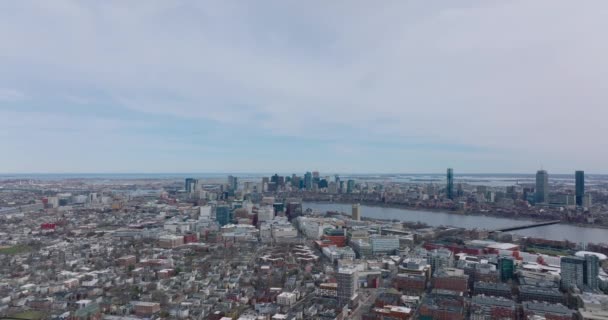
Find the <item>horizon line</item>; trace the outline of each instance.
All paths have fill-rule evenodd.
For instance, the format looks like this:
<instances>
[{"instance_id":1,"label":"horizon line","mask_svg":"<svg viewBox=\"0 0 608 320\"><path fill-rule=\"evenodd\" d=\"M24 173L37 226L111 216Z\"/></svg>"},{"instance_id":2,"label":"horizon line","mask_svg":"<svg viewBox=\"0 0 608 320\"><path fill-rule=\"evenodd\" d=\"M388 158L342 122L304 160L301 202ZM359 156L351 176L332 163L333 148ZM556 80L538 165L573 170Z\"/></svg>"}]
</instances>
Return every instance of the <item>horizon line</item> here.
<instances>
[{"instance_id":1,"label":"horizon line","mask_svg":"<svg viewBox=\"0 0 608 320\"><path fill-rule=\"evenodd\" d=\"M0 172L0 175L85 175L89 174L108 175L151 175L155 174L164 175L184 175L188 174L192 175L201 174L215 174L219 175L223 174L228 175L242 175L249 174L262 175L266 174L270 175L279 174L287 174L284 172L276 171L272 172L254 171L249 172L247 171L233 172L227 171L225 172ZM334 175L338 174L351 175L445 175L445 172L422 172L418 173L414 172L329 172L324 175ZM532 173L516 172L454 172L454 175L535 175L536 171ZM576 170L567 173L561 172L548 172L549 174L562 175L574 175L574 172L580 170ZM608 175L608 173L597 173L585 172L586 175ZM317 170L309 170L302 173L313 172ZM290 170L291 174L298 174Z\"/></svg>"}]
</instances>

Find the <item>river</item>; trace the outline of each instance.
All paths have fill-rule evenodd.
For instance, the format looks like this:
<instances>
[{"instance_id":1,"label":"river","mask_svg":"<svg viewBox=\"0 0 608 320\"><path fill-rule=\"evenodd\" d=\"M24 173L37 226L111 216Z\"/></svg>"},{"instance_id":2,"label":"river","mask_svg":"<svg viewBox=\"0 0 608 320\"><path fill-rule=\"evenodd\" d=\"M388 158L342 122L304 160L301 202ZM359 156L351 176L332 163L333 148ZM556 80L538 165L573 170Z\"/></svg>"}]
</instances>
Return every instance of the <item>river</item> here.
<instances>
[{"instance_id":1,"label":"river","mask_svg":"<svg viewBox=\"0 0 608 320\"><path fill-rule=\"evenodd\" d=\"M533 220L529 220L501 218L489 216L469 215L463 215L452 213L429 211L413 210L398 208L380 207L361 205L361 215L365 217L383 219L396 219L404 221L417 221L425 223L431 226L452 226L470 229L476 228L487 229L494 229L522 225L534 222ZM554 240L567 240L578 243L597 243L608 242L608 229L593 228L564 224L555 224L546 226L512 231L510 232L518 235L542 238ZM352 205L348 204L332 203L318 203L306 202L302 204L304 210L310 208L314 210L323 212L328 211L334 211L345 212L350 214Z\"/></svg>"}]
</instances>

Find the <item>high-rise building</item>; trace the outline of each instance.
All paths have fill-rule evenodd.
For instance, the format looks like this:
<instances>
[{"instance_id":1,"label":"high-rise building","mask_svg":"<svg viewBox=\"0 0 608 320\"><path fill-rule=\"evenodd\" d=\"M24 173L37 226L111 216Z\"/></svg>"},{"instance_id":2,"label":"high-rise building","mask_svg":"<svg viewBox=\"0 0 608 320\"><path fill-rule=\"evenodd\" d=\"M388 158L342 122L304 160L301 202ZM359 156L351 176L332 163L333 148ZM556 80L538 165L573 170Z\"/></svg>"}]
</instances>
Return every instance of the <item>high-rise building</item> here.
<instances>
[{"instance_id":1,"label":"high-rise building","mask_svg":"<svg viewBox=\"0 0 608 320\"><path fill-rule=\"evenodd\" d=\"M345 268L341 268L336 275L337 285L337 290L338 300L340 305L345 305L349 303L356 295L357 289L357 272L355 269Z\"/></svg>"},{"instance_id":2,"label":"high-rise building","mask_svg":"<svg viewBox=\"0 0 608 320\"><path fill-rule=\"evenodd\" d=\"M599 270L600 264L598 256L593 254L586 254L585 257L585 267L583 279L586 286L591 290L595 290L599 288Z\"/></svg>"},{"instance_id":3,"label":"high-rise building","mask_svg":"<svg viewBox=\"0 0 608 320\"><path fill-rule=\"evenodd\" d=\"M228 189L232 191L236 191L238 188L238 178L234 176L230 175L228 177Z\"/></svg>"},{"instance_id":4,"label":"high-rise building","mask_svg":"<svg viewBox=\"0 0 608 320\"><path fill-rule=\"evenodd\" d=\"M228 224L232 222L232 214L229 206L227 205L218 205L216 208L216 220L220 226L223 226Z\"/></svg>"},{"instance_id":5,"label":"high-rise building","mask_svg":"<svg viewBox=\"0 0 608 320\"><path fill-rule=\"evenodd\" d=\"M193 178L186 178L185 181L185 189L187 193L191 193L196 191L198 188L198 180Z\"/></svg>"},{"instance_id":6,"label":"high-rise building","mask_svg":"<svg viewBox=\"0 0 608 320\"><path fill-rule=\"evenodd\" d=\"M351 218L354 220L359 221L361 220L361 209L359 204L353 204L352 207L352 214Z\"/></svg>"},{"instance_id":7,"label":"high-rise building","mask_svg":"<svg viewBox=\"0 0 608 320\"><path fill-rule=\"evenodd\" d=\"M536 185L535 202L538 203L544 203L548 202L549 198L548 193L549 195L548 188L549 188L548 181L548 175L547 171L543 170L539 170L536 174Z\"/></svg>"},{"instance_id":8,"label":"high-rise building","mask_svg":"<svg viewBox=\"0 0 608 320\"><path fill-rule=\"evenodd\" d=\"M561 257L561 270L560 274L563 288L568 289L574 286L582 290L586 289L590 289L594 290L598 288L599 284L598 276L599 274L599 260L598 256L591 254L586 254L584 257L574 256Z\"/></svg>"},{"instance_id":9,"label":"high-rise building","mask_svg":"<svg viewBox=\"0 0 608 320\"><path fill-rule=\"evenodd\" d=\"M500 257L498 260L498 268L500 275L501 281L507 281L513 279L514 275L514 270L515 266L514 259L511 257Z\"/></svg>"},{"instance_id":10,"label":"high-rise building","mask_svg":"<svg viewBox=\"0 0 608 320\"><path fill-rule=\"evenodd\" d=\"M447 183L446 190L447 198L449 199L453 199L454 197L454 187L453 174L453 170L452 168L448 168L447 171Z\"/></svg>"},{"instance_id":11,"label":"high-rise building","mask_svg":"<svg viewBox=\"0 0 608 320\"><path fill-rule=\"evenodd\" d=\"M561 269L560 274L562 287L567 288L573 286L582 287L583 283L584 268L584 264L585 260L579 257L562 257L560 263Z\"/></svg>"},{"instance_id":12,"label":"high-rise building","mask_svg":"<svg viewBox=\"0 0 608 320\"><path fill-rule=\"evenodd\" d=\"M313 181L313 177L311 172L306 172L304 177L304 181L305 189L310 191L311 190L312 190Z\"/></svg>"},{"instance_id":13,"label":"high-rise building","mask_svg":"<svg viewBox=\"0 0 608 320\"><path fill-rule=\"evenodd\" d=\"M355 181L351 179L350 178L347 182L347 184L346 189L347 187L346 193L353 193L355 186Z\"/></svg>"},{"instance_id":14,"label":"high-rise building","mask_svg":"<svg viewBox=\"0 0 608 320\"><path fill-rule=\"evenodd\" d=\"M453 266L454 256L450 250L446 249L439 249L428 252L427 257L427 262L431 267L431 271L433 274L438 270L445 268L450 268Z\"/></svg>"},{"instance_id":15,"label":"high-rise building","mask_svg":"<svg viewBox=\"0 0 608 320\"><path fill-rule=\"evenodd\" d=\"M585 193L584 172L585 171L576 171L575 174L575 187L576 205L579 206L583 206L583 200Z\"/></svg>"}]
</instances>

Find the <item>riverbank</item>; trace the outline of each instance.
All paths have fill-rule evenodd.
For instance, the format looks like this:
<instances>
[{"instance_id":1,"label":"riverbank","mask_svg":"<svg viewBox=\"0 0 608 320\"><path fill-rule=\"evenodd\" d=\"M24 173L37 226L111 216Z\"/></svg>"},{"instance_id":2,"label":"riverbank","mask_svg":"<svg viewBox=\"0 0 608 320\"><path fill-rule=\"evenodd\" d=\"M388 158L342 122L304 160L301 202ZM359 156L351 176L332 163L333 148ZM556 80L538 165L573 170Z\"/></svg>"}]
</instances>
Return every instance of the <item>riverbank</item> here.
<instances>
[{"instance_id":1,"label":"riverbank","mask_svg":"<svg viewBox=\"0 0 608 320\"><path fill-rule=\"evenodd\" d=\"M361 204L361 216L373 219L381 219L416 222L420 222L433 227L450 226L467 229L490 230L505 229L535 223L532 219L515 219L485 215L465 215L443 210L415 210L394 206L377 206ZM608 236L608 231L604 228L583 227L565 223L563 224L555 224L515 230L508 232L514 235L560 241L566 240L576 243L605 243ZM351 214L351 204L344 202L330 202L326 201L314 202L303 202L303 209L309 208L318 212L326 212L330 211Z\"/></svg>"},{"instance_id":2,"label":"riverbank","mask_svg":"<svg viewBox=\"0 0 608 320\"><path fill-rule=\"evenodd\" d=\"M534 219L531 217L524 217L520 216L514 217L496 216L498 215L489 214L481 212L466 212L455 210L451 210L432 208L427 208L413 207L406 205L395 204L377 203L358 202L338 201L304 201L304 202L324 205L331 204L350 205L355 204L359 204L365 206L381 208L387 208L407 210L415 211L420 212L430 212L450 214L464 216L481 216L492 217L502 219L520 220L524 220L530 222L540 222L549 220L551 219Z\"/></svg>"},{"instance_id":3,"label":"riverbank","mask_svg":"<svg viewBox=\"0 0 608 320\"><path fill-rule=\"evenodd\" d=\"M502 216L484 212L466 212L455 210L450 210L434 208L428 208L412 207L407 205L380 203L375 202L371 203L367 202L332 201L331 201L305 201L303 202L325 205L337 204L342 205L351 205L357 203L366 206L380 208L386 208L406 210L421 212L430 212L448 214L459 216L468 216L472 217L479 216L516 221L535 222L541 222L555 219L553 217L543 218L545 219L535 216ZM603 229L608 230L608 226L577 223L572 223L559 219L563 222L558 223L561 225L578 226L576 227L586 228Z\"/></svg>"}]
</instances>

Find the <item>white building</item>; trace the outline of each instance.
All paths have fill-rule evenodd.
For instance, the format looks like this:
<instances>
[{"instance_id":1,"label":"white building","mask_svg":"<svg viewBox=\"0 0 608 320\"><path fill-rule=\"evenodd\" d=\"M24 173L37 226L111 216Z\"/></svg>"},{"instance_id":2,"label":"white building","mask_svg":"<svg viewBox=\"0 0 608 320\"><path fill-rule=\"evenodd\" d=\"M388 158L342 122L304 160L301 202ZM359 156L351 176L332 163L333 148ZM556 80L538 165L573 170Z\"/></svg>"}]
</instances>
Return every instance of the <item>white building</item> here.
<instances>
[{"instance_id":1,"label":"white building","mask_svg":"<svg viewBox=\"0 0 608 320\"><path fill-rule=\"evenodd\" d=\"M370 243L372 247L372 251L374 255L379 254L392 254L395 250L399 249L399 238L392 236L371 236L370 239Z\"/></svg>"},{"instance_id":2,"label":"white building","mask_svg":"<svg viewBox=\"0 0 608 320\"><path fill-rule=\"evenodd\" d=\"M260 222L264 222L273 220L275 216L274 213L274 208L271 206L263 206L258 209L258 221Z\"/></svg>"},{"instance_id":3,"label":"white building","mask_svg":"<svg viewBox=\"0 0 608 320\"><path fill-rule=\"evenodd\" d=\"M283 292L277 296L277 304L284 306L291 306L296 303L297 299L297 295L293 293L287 292Z\"/></svg>"},{"instance_id":4,"label":"white building","mask_svg":"<svg viewBox=\"0 0 608 320\"><path fill-rule=\"evenodd\" d=\"M206 206L201 206L199 209L199 220L210 220L212 216L212 207L208 205L204 205Z\"/></svg>"}]
</instances>

